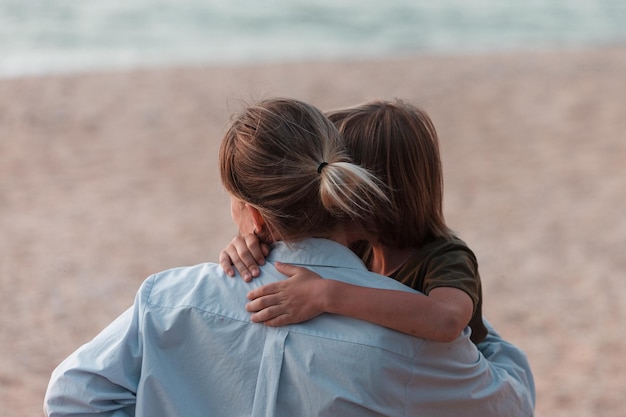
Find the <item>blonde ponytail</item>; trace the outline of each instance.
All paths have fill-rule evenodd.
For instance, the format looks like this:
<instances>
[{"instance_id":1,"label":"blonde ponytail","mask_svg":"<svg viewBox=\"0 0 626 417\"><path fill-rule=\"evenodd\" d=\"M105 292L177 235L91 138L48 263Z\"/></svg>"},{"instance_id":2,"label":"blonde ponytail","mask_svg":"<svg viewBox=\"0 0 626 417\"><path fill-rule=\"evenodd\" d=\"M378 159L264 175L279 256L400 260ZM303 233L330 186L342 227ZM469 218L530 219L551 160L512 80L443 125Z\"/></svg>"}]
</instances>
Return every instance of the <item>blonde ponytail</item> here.
<instances>
[{"instance_id":1,"label":"blonde ponytail","mask_svg":"<svg viewBox=\"0 0 626 417\"><path fill-rule=\"evenodd\" d=\"M335 126L316 107L297 100L282 98L274 98L249 106L234 119L223 140L220 150L220 169L222 181L227 191L235 197L256 207L276 234L273 239L288 240L327 235L342 221L352 221L360 223L366 227L374 227L373 213L384 209L393 217L393 211L380 182L370 172L353 163Z\"/></svg>"}]
</instances>

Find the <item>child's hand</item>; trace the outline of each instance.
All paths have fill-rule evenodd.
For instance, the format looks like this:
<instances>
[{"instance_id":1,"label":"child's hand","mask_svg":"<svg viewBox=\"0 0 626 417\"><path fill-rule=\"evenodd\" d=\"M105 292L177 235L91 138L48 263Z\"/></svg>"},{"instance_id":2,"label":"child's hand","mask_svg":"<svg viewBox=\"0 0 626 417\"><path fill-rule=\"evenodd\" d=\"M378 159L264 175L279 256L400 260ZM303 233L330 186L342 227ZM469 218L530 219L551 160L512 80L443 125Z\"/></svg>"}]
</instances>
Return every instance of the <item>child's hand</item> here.
<instances>
[{"instance_id":1,"label":"child's hand","mask_svg":"<svg viewBox=\"0 0 626 417\"><path fill-rule=\"evenodd\" d=\"M269 246L260 242L258 238L253 234L248 234L244 236L239 235L233 238L229 244L219 255L219 262L228 276L235 277L235 268L247 283L260 274L260 270L257 265L265 265L265 258L269 253Z\"/></svg>"},{"instance_id":2,"label":"child's hand","mask_svg":"<svg viewBox=\"0 0 626 417\"><path fill-rule=\"evenodd\" d=\"M326 280L317 274L305 268L276 262L276 267L278 271L288 276L288 279L266 285L253 290L248 293L248 298L250 302L246 304L246 310L253 313L251 317L252 321L274 327L303 322L313 318L323 313L323 297Z\"/></svg>"}]
</instances>

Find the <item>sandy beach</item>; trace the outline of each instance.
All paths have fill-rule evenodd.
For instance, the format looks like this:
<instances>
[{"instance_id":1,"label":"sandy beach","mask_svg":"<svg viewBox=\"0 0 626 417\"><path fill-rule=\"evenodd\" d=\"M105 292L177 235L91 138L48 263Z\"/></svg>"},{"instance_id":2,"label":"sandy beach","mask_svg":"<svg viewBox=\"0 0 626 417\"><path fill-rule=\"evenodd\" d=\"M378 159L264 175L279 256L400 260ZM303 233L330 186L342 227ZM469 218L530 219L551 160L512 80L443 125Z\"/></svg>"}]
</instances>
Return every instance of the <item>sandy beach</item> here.
<instances>
[{"instance_id":1,"label":"sandy beach","mask_svg":"<svg viewBox=\"0 0 626 417\"><path fill-rule=\"evenodd\" d=\"M42 416L42 399L51 371L65 356L90 338L131 304L138 286L149 274L171 267L214 260L235 232L217 172L217 149L230 114L240 108L242 100L281 95L299 98L328 111L375 98L402 98L429 111L439 131L445 172L445 210L448 224L468 242L478 256L483 281L485 314L503 336L523 348L534 367L538 398L537 417L626 417L626 215L626 47L598 49L459 56L423 56L360 62L312 62L271 65L170 69L0 80L0 417Z\"/></svg>"}]
</instances>

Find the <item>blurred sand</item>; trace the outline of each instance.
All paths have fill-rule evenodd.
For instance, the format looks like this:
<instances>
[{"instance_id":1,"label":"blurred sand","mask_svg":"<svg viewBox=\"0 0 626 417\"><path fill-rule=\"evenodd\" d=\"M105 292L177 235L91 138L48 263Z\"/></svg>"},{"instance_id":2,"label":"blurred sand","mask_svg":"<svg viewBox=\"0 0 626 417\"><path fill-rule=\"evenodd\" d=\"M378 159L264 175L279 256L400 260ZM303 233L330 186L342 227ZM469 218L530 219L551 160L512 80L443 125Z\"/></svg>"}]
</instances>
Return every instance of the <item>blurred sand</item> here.
<instances>
[{"instance_id":1,"label":"blurred sand","mask_svg":"<svg viewBox=\"0 0 626 417\"><path fill-rule=\"evenodd\" d=\"M538 417L626 417L626 291L624 287L626 256L626 48L468 56L430 56L362 62L319 62L262 66L177 69L23 79L0 80L0 416L40 416L42 399L51 370L66 356L129 306L142 279L164 268L213 260L235 232L229 217L228 200L217 177L217 148L229 115L240 107L240 100L280 95L300 98L328 111L374 98L401 97L428 110L440 132L445 170L447 221L478 253L484 285L486 315L501 333L526 351L534 368L538 392Z\"/></svg>"}]
</instances>

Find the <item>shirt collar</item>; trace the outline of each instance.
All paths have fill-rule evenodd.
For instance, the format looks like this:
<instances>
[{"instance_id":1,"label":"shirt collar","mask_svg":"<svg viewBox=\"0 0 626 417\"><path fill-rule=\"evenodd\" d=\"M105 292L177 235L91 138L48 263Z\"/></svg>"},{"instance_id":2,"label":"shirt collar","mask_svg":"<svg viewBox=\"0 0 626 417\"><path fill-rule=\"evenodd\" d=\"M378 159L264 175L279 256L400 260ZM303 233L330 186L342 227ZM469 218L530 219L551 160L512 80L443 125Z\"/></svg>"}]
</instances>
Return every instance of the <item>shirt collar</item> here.
<instances>
[{"instance_id":1,"label":"shirt collar","mask_svg":"<svg viewBox=\"0 0 626 417\"><path fill-rule=\"evenodd\" d=\"M350 268L360 270L367 270L361 259L348 248L332 240L315 238L310 238L295 242L277 242L271 245L271 250L267 259L270 263L276 261L309 267L314 266L335 267Z\"/></svg>"}]
</instances>

